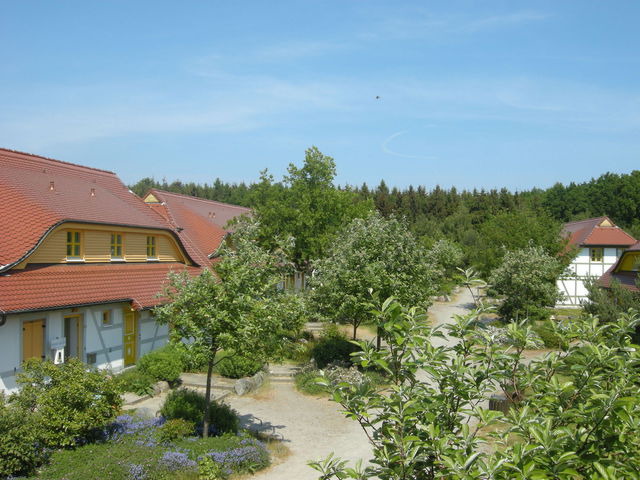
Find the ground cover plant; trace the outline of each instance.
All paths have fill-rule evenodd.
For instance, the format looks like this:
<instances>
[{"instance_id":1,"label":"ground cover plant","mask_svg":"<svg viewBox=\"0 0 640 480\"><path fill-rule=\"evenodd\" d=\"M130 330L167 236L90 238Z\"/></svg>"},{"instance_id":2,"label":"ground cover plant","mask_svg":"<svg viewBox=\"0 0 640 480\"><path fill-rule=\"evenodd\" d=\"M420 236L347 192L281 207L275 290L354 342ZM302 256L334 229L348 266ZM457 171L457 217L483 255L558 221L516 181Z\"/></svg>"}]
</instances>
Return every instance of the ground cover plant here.
<instances>
[{"instance_id":1,"label":"ground cover plant","mask_svg":"<svg viewBox=\"0 0 640 480\"><path fill-rule=\"evenodd\" d=\"M630 334L640 321L636 314L623 314L614 321L602 324L594 316L554 331L562 339L560 349L526 363L522 354L532 345L532 328L524 321L507 325L507 343L497 341L491 330L478 328L479 310L455 318L445 329L454 342L435 347L431 339L442 335L441 330L429 328L423 312L416 308L406 309L390 298L376 313L387 348L379 350L366 343L361 343L360 366L376 365L390 376L390 387L357 386L343 383L331 386L333 399L342 405L346 415L362 425L374 450L370 465L350 467L334 456L311 465L327 480L332 478L426 480L437 479L602 479L637 478L637 467L640 463L640 403L638 397L640 354L631 342ZM512 404L507 414L485 408L485 400L497 390Z\"/></svg>"},{"instance_id":2,"label":"ground cover plant","mask_svg":"<svg viewBox=\"0 0 640 480\"><path fill-rule=\"evenodd\" d=\"M49 463L36 475L28 478L42 480L158 480L181 479L185 480L208 479L224 479L233 474L252 473L269 465L269 453L264 443L246 434L239 435L229 434L204 439L193 436L193 432L187 435L176 435L169 441L164 434L169 423L163 418L143 419L128 415L121 415L103 431L102 441L82 446L72 450L63 450L53 453ZM207 472L217 472L217 476L206 476Z\"/></svg>"}]
</instances>

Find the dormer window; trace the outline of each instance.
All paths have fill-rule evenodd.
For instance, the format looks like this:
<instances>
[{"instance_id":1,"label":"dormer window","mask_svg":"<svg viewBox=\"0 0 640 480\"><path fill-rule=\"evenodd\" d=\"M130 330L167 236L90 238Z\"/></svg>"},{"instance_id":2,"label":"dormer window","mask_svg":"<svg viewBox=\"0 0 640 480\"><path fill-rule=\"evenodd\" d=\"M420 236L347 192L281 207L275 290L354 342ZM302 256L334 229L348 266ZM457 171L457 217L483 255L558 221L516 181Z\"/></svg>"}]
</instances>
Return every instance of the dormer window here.
<instances>
[{"instance_id":1,"label":"dormer window","mask_svg":"<svg viewBox=\"0 0 640 480\"><path fill-rule=\"evenodd\" d=\"M146 239L146 245L147 259L152 260L157 260L156 236L147 236Z\"/></svg>"},{"instance_id":2,"label":"dormer window","mask_svg":"<svg viewBox=\"0 0 640 480\"><path fill-rule=\"evenodd\" d=\"M66 245L67 255L67 259L77 260L81 259L81 232L77 231L67 231L67 238Z\"/></svg>"},{"instance_id":3,"label":"dormer window","mask_svg":"<svg viewBox=\"0 0 640 480\"><path fill-rule=\"evenodd\" d=\"M110 246L111 252L110 252L112 260L123 260L123 249L122 234L116 233L111 233L111 242Z\"/></svg>"}]
</instances>

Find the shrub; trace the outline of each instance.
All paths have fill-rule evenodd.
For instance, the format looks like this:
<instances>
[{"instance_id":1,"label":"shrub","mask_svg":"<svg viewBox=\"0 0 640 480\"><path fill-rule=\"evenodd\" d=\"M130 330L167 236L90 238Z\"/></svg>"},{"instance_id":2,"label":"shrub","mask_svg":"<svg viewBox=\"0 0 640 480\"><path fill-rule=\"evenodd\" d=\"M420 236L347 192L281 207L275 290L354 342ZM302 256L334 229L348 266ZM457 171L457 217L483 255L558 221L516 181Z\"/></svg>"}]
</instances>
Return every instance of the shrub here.
<instances>
[{"instance_id":1,"label":"shrub","mask_svg":"<svg viewBox=\"0 0 640 480\"><path fill-rule=\"evenodd\" d=\"M547 348L559 348L561 345L561 338L553 331L552 327L545 322L536 324L532 329L539 336L541 340Z\"/></svg>"},{"instance_id":2,"label":"shrub","mask_svg":"<svg viewBox=\"0 0 640 480\"><path fill-rule=\"evenodd\" d=\"M225 355L217 366L217 370L219 374L225 377L236 379L251 376L258 372L262 367L261 363L253 359L247 357L234 354L235 355Z\"/></svg>"},{"instance_id":3,"label":"shrub","mask_svg":"<svg viewBox=\"0 0 640 480\"><path fill-rule=\"evenodd\" d=\"M205 400L204 396L197 392L185 389L173 390L168 396L160 412L167 420L180 419L192 422L197 425L201 425L205 409ZM209 418L213 433L219 434L230 432L236 433L239 428L239 419L236 411L232 409L227 405L223 403L211 402Z\"/></svg>"},{"instance_id":4,"label":"shrub","mask_svg":"<svg viewBox=\"0 0 640 480\"><path fill-rule=\"evenodd\" d=\"M167 347L150 352L141 357L138 361L137 366L141 373L145 374L157 381L163 380L174 384L178 379L182 371L182 362L180 353L174 348L167 346Z\"/></svg>"},{"instance_id":5,"label":"shrub","mask_svg":"<svg viewBox=\"0 0 640 480\"><path fill-rule=\"evenodd\" d=\"M0 393L0 478L28 474L45 461L47 456L46 451L43 447L40 428L33 420L32 414L15 405L6 405L3 397Z\"/></svg>"},{"instance_id":6,"label":"shrub","mask_svg":"<svg viewBox=\"0 0 640 480\"><path fill-rule=\"evenodd\" d=\"M328 392L327 391L326 387L318 384L317 380L321 375L318 370L312 370L295 374L294 381L297 389L302 392L311 395L316 395Z\"/></svg>"},{"instance_id":7,"label":"shrub","mask_svg":"<svg viewBox=\"0 0 640 480\"><path fill-rule=\"evenodd\" d=\"M118 391L122 393L131 392L141 395L151 394L153 391L153 387L154 379L140 370L134 367L127 370L115 376L114 378Z\"/></svg>"},{"instance_id":8,"label":"shrub","mask_svg":"<svg viewBox=\"0 0 640 480\"><path fill-rule=\"evenodd\" d=\"M341 363L350 365L352 363L351 358L351 353L356 352L360 350L358 346L352 343L344 337L334 336L336 337L322 337L319 341L313 348L311 354L316 363L319 368L323 368L332 363Z\"/></svg>"},{"instance_id":9,"label":"shrub","mask_svg":"<svg viewBox=\"0 0 640 480\"><path fill-rule=\"evenodd\" d=\"M187 345L181 342L171 344L171 348L173 348L179 357L181 362L183 372L207 372L208 356L205 348L194 344Z\"/></svg>"},{"instance_id":10,"label":"shrub","mask_svg":"<svg viewBox=\"0 0 640 480\"><path fill-rule=\"evenodd\" d=\"M162 442L169 442L181 438L195 434L195 423L190 421L185 420L178 418L166 421L158 430L158 439Z\"/></svg>"},{"instance_id":11,"label":"shrub","mask_svg":"<svg viewBox=\"0 0 640 480\"><path fill-rule=\"evenodd\" d=\"M114 419L121 405L121 399L116 383L107 372L91 369L78 360L72 359L61 365L33 359L23 363L23 372L18 374L17 381L22 388L20 392L12 398L12 402L33 413L34 422L40 427L44 445L50 448L69 447L88 441L101 434L103 429Z\"/></svg>"}]
</instances>

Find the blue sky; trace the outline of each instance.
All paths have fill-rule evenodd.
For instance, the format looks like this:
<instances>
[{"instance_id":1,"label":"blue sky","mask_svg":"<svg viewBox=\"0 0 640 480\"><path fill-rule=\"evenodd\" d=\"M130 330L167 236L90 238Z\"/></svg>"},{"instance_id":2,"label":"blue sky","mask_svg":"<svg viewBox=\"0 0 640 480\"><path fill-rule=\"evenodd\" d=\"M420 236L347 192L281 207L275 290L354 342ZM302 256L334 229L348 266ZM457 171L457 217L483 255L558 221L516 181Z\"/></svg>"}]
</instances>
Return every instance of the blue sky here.
<instances>
[{"instance_id":1,"label":"blue sky","mask_svg":"<svg viewBox=\"0 0 640 480\"><path fill-rule=\"evenodd\" d=\"M339 183L376 185L383 177L388 184L525 189L560 182L583 181L608 171L627 172L640 167L640 1L446 1L436 2L342 1L57 1L0 1L0 146L115 171L128 184L148 175L159 179L210 182L217 176L227 181L253 181L266 166L279 178L290 162L301 164L305 149L314 144L337 161Z\"/></svg>"}]
</instances>

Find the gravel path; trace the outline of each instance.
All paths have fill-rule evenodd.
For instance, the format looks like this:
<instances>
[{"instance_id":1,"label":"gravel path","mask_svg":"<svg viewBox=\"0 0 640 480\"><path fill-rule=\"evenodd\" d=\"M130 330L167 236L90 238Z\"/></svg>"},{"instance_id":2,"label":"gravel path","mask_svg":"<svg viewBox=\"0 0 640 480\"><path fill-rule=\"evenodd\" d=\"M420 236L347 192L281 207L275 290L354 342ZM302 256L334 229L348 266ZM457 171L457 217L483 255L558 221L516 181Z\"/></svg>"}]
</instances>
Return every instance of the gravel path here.
<instances>
[{"instance_id":1,"label":"gravel path","mask_svg":"<svg viewBox=\"0 0 640 480\"><path fill-rule=\"evenodd\" d=\"M298 480L317 479L320 473L307 466L309 460L322 460L332 452L346 460L368 459L371 455L371 450L364 433L356 422L345 418L339 410L339 406L325 398L306 396L296 391L292 384L273 384L265 387L254 395L226 398L227 402L240 413L243 424L247 427L277 435L290 450L290 455L277 464L250 478L258 480L281 480L294 479Z\"/></svg>"}]
</instances>

